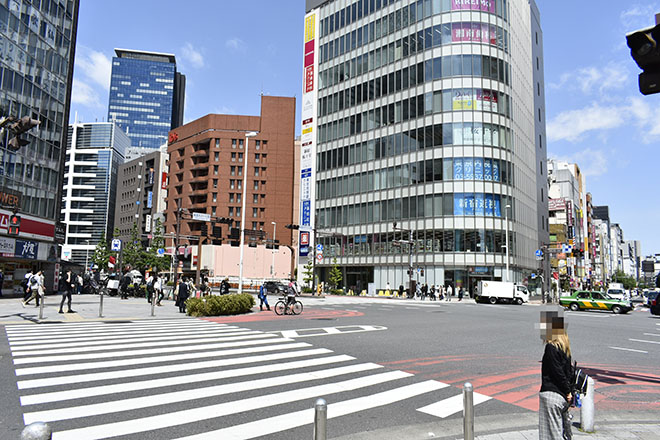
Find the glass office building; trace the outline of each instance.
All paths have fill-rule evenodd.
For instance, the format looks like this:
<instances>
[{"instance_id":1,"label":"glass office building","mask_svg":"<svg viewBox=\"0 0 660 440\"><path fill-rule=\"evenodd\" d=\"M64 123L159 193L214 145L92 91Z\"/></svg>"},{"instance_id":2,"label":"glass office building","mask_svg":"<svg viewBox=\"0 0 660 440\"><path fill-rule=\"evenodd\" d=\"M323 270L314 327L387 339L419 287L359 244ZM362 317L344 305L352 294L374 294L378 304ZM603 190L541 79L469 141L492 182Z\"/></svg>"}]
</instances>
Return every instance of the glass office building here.
<instances>
[{"instance_id":1,"label":"glass office building","mask_svg":"<svg viewBox=\"0 0 660 440\"><path fill-rule=\"evenodd\" d=\"M168 54L120 49L115 49L116 54L113 58L108 113L108 121L114 121L131 138L131 146L156 149L167 142L167 137L170 130L182 125L185 93L185 76L177 72L175 56Z\"/></svg>"},{"instance_id":2,"label":"glass office building","mask_svg":"<svg viewBox=\"0 0 660 440\"><path fill-rule=\"evenodd\" d=\"M4 123L0 143L0 265L5 275L5 289L11 289L15 279L17 283L28 268L45 270L47 288L52 289L53 271L58 254L55 238L56 223L59 218L60 199L70 102L79 6L79 0L0 0L0 99L1 117L18 118L26 116L40 121L40 125L21 136L28 144L15 151L9 148L7 143L11 134ZM21 217L19 236L8 236L7 220L14 211Z\"/></svg>"},{"instance_id":3,"label":"glass office building","mask_svg":"<svg viewBox=\"0 0 660 440\"><path fill-rule=\"evenodd\" d=\"M130 138L113 123L77 123L70 125L67 145L61 216L61 221L66 225L66 240L63 246L63 258L82 265L93 252L103 234L108 239L113 236L116 205L119 199L117 194L119 165L123 164L125 151L130 147Z\"/></svg>"},{"instance_id":4,"label":"glass office building","mask_svg":"<svg viewBox=\"0 0 660 440\"><path fill-rule=\"evenodd\" d=\"M312 244L322 244L322 258L316 249L301 247L301 254L316 258L316 272L326 282L330 266L337 264L344 272L344 284L351 289L366 290L372 282L375 288L408 286L411 261L414 282L474 289L477 281L489 279L521 281L541 268L534 252L547 242L547 186L541 34L539 14L533 1L521 0L307 0L304 43L301 179L301 231L315 235ZM506 235L509 239L509 273L506 272Z\"/></svg>"}]
</instances>

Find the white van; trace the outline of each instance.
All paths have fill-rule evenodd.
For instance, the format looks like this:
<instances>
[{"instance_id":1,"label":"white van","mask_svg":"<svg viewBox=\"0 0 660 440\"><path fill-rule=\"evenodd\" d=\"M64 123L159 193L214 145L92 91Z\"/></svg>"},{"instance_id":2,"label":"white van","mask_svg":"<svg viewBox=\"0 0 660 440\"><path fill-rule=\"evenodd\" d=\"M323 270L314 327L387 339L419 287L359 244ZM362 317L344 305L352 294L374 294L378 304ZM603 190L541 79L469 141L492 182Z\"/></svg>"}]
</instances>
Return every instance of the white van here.
<instances>
[{"instance_id":1,"label":"white van","mask_svg":"<svg viewBox=\"0 0 660 440\"><path fill-rule=\"evenodd\" d=\"M529 293L526 287L512 282L490 281L480 281L477 290L477 294L475 298L476 302L487 302L491 304L495 304L499 302L515 303L520 305L526 302L529 302Z\"/></svg>"}]
</instances>

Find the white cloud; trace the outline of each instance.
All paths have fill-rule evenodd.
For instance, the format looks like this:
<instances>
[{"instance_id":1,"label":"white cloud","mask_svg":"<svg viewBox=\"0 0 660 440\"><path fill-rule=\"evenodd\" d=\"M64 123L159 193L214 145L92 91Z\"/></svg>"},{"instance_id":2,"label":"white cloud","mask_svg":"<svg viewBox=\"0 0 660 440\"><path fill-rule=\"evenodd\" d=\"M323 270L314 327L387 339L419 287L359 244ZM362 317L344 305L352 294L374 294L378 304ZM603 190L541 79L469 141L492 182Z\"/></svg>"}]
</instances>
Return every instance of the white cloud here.
<instances>
[{"instance_id":1,"label":"white cloud","mask_svg":"<svg viewBox=\"0 0 660 440\"><path fill-rule=\"evenodd\" d=\"M226 41L225 44L226 47L237 51L241 51L245 50L246 46L246 43L238 37L234 37Z\"/></svg>"},{"instance_id":2,"label":"white cloud","mask_svg":"<svg viewBox=\"0 0 660 440\"><path fill-rule=\"evenodd\" d=\"M95 90L87 83L76 78L73 78L72 91L71 99L72 103L81 105L89 107L96 107L101 108L102 106L100 102L99 97Z\"/></svg>"},{"instance_id":3,"label":"white cloud","mask_svg":"<svg viewBox=\"0 0 660 440\"><path fill-rule=\"evenodd\" d=\"M658 10L659 7L657 3L650 5L644 5L644 6L637 4L622 12L620 16L621 21L625 29L629 32L639 29L653 26L655 14Z\"/></svg>"},{"instance_id":4,"label":"white cloud","mask_svg":"<svg viewBox=\"0 0 660 440\"><path fill-rule=\"evenodd\" d=\"M195 68L200 68L204 67L205 63L204 58L201 52L195 49L191 43L187 42L181 49L181 57L189 63Z\"/></svg>"},{"instance_id":5,"label":"white cloud","mask_svg":"<svg viewBox=\"0 0 660 440\"><path fill-rule=\"evenodd\" d=\"M551 89L578 90L585 94L590 94L597 90L601 94L611 94L612 90L624 88L629 78L629 72L627 68L619 64L612 63L604 67L595 67L593 66L581 68L571 72L567 72L561 75L559 83L552 83L547 86Z\"/></svg>"},{"instance_id":6,"label":"white cloud","mask_svg":"<svg viewBox=\"0 0 660 440\"><path fill-rule=\"evenodd\" d=\"M212 112L214 114L218 114L233 115L237 114L237 112L235 108L231 108L226 106L216 107Z\"/></svg>"},{"instance_id":7,"label":"white cloud","mask_svg":"<svg viewBox=\"0 0 660 440\"><path fill-rule=\"evenodd\" d=\"M584 134L596 130L606 130L619 127L625 122L620 108L616 106L602 106L597 103L593 103L589 106L581 109L565 111L561 113L548 122L547 127L547 135L549 141L567 140L573 142L581 140Z\"/></svg>"},{"instance_id":8,"label":"white cloud","mask_svg":"<svg viewBox=\"0 0 660 440\"><path fill-rule=\"evenodd\" d=\"M76 58L76 66L82 74L83 76L104 88L105 90L109 90L110 84L112 65L111 58L101 52L88 48L84 46L80 46Z\"/></svg>"},{"instance_id":9,"label":"white cloud","mask_svg":"<svg viewBox=\"0 0 660 440\"><path fill-rule=\"evenodd\" d=\"M579 165L580 169L585 176L599 176L605 174L608 170L607 166L609 161L606 154L602 151L594 149L584 149L569 156L559 157L552 157L554 159L571 163L575 163Z\"/></svg>"}]
</instances>

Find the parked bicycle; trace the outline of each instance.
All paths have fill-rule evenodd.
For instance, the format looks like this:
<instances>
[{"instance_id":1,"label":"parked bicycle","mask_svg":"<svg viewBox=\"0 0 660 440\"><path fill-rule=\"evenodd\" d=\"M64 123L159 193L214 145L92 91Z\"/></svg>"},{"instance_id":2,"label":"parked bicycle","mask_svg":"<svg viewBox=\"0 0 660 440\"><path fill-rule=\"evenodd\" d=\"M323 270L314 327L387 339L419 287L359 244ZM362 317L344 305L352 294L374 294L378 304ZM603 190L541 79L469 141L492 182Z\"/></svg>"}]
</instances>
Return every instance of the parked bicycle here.
<instances>
[{"instance_id":1,"label":"parked bicycle","mask_svg":"<svg viewBox=\"0 0 660 440\"><path fill-rule=\"evenodd\" d=\"M274 311L278 315L299 315L303 310L303 305L300 301L296 300L292 302L287 302L287 297L280 297L278 302L275 305Z\"/></svg>"}]
</instances>

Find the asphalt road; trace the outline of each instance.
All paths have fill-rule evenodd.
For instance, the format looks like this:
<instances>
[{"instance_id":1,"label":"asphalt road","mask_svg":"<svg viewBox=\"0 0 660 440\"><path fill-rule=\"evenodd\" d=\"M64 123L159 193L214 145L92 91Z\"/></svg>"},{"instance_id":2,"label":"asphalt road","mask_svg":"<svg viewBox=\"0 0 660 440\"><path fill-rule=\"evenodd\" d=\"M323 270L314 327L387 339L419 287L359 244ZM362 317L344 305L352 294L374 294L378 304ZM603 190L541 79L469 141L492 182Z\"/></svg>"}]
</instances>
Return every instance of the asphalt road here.
<instances>
[{"instance_id":1,"label":"asphalt road","mask_svg":"<svg viewBox=\"0 0 660 440\"><path fill-rule=\"evenodd\" d=\"M0 397L4 410L0 415L0 438L18 438L24 421L49 420L55 431L54 439L117 438L121 439L230 438L311 439L312 408L317 396L326 398L329 405L328 438L390 438L423 438L448 436L461 428L461 386L468 380L475 386L476 415L496 423L532 419L536 410L542 344L537 326L543 306L485 305L453 301L449 303L330 297L326 299L302 298L305 308L302 315L280 317L268 312L210 320L164 318L150 321L75 322L59 324L6 326L6 335L0 341ZM565 312L574 358L597 380L597 411L660 410L660 320L641 310L622 315L600 312Z\"/></svg>"}]
</instances>

